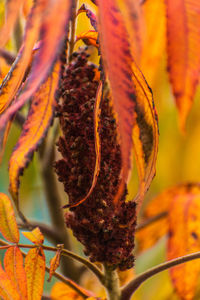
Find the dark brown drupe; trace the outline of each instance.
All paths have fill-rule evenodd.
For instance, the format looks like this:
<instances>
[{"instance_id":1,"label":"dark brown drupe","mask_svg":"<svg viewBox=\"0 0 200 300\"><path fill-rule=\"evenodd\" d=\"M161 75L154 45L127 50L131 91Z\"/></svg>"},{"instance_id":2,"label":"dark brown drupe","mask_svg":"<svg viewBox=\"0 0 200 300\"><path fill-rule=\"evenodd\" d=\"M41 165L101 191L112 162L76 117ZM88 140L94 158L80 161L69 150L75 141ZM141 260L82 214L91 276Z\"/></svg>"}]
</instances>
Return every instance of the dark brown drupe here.
<instances>
[{"instance_id":1,"label":"dark brown drupe","mask_svg":"<svg viewBox=\"0 0 200 300\"><path fill-rule=\"evenodd\" d=\"M91 261L98 261L124 270L133 266L134 259L132 252L134 245L135 217L135 202L125 202L125 198L127 194L126 188L117 208L113 203L113 199L117 191L120 182L121 160L121 156L120 147L117 140L116 123L109 98L104 98L101 104L100 130L101 150L101 159L100 172L94 190L85 202L75 207L70 208L65 215L66 225L72 229L73 233L77 238L85 247L84 253L89 256ZM99 82L95 80L97 71L93 65L88 63L88 58L85 50L78 53L74 53L72 63L65 68L63 72L63 76L60 88L60 99L57 113L59 117L63 135L58 142L58 149L61 153L63 158L55 163L55 167L59 180L63 182L65 190L69 198L69 204L73 204L80 200L86 195L90 188L92 182L95 165L94 114L94 106L96 93Z\"/></svg>"}]
</instances>

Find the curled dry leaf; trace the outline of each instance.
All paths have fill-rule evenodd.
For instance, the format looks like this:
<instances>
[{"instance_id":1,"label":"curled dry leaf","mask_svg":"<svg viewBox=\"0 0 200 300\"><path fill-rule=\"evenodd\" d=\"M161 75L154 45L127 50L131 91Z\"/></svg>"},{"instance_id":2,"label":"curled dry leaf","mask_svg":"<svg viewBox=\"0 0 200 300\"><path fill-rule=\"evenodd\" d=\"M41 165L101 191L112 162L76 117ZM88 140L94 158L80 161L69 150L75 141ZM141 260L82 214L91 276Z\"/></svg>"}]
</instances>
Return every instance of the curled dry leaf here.
<instances>
[{"instance_id":1,"label":"curled dry leaf","mask_svg":"<svg viewBox=\"0 0 200 300\"><path fill-rule=\"evenodd\" d=\"M11 281L15 289L20 296L20 300L27 300L27 289L26 274L23 265L23 257L19 248L15 246L13 246L8 249L5 254L4 259L4 264L5 270Z\"/></svg>"},{"instance_id":2,"label":"curled dry leaf","mask_svg":"<svg viewBox=\"0 0 200 300\"><path fill-rule=\"evenodd\" d=\"M30 250L29 251L26 257L25 262L25 269L27 280L28 299L33 300L41 300L43 289L44 280L45 274L45 256L42 248L38 248L34 248Z\"/></svg>"},{"instance_id":3,"label":"curled dry leaf","mask_svg":"<svg viewBox=\"0 0 200 300\"><path fill-rule=\"evenodd\" d=\"M86 45L92 45L98 48L99 46L97 42L98 34L97 32L93 30L88 30L90 31L82 32L81 34L77 35L76 40L77 41L81 39Z\"/></svg>"},{"instance_id":4,"label":"curled dry leaf","mask_svg":"<svg viewBox=\"0 0 200 300\"><path fill-rule=\"evenodd\" d=\"M2 193L0 193L0 231L1 233L4 237L6 239L10 242L14 243L18 243L19 241L19 232L18 227L17 225L14 210L11 201L8 196Z\"/></svg>"},{"instance_id":5,"label":"curled dry leaf","mask_svg":"<svg viewBox=\"0 0 200 300\"><path fill-rule=\"evenodd\" d=\"M179 115L180 126L183 131L186 123L185 122L192 104L199 78L200 64L200 12L200 1L198 0L190 1L192 0L165 0L167 13L167 42L168 64L169 75L175 97Z\"/></svg>"},{"instance_id":6,"label":"curled dry leaf","mask_svg":"<svg viewBox=\"0 0 200 300\"><path fill-rule=\"evenodd\" d=\"M30 232L22 232L23 235L33 243L37 245L39 245L43 244L44 240L44 237L39 228L38 227L36 228Z\"/></svg>"},{"instance_id":7,"label":"curled dry leaf","mask_svg":"<svg viewBox=\"0 0 200 300\"><path fill-rule=\"evenodd\" d=\"M120 12L120 8L124 6L122 1L112 0L98 1L99 9L99 23L100 45L104 67L107 73L110 86L114 109L117 115L116 117L118 122L119 131L121 142L121 147L123 168L122 173L122 182L114 201L117 202L121 195L124 187L124 183L128 180L129 172L131 168L131 149L134 148L140 181L139 198L142 198L145 192L148 188L155 174L155 166L157 154L158 140L158 132L157 115L155 111L152 95L151 91L144 78L134 61L132 54L133 52L131 45L133 42L129 33L130 20L126 22L124 19L124 15ZM127 4L130 2L126 2L125 16L127 16Z\"/></svg>"},{"instance_id":8,"label":"curled dry leaf","mask_svg":"<svg viewBox=\"0 0 200 300\"><path fill-rule=\"evenodd\" d=\"M167 256L169 260L191 253L200 251L200 184L188 184L188 185L177 186L176 192L171 200L169 212L169 235L167 252ZM192 300L194 297L195 291L197 287L200 270L200 260L196 260L195 262L190 262L174 267L170 270L170 275L174 286L179 296L182 300Z\"/></svg>"},{"instance_id":9,"label":"curled dry leaf","mask_svg":"<svg viewBox=\"0 0 200 300\"><path fill-rule=\"evenodd\" d=\"M36 150L44 138L50 125L52 121L55 107L56 106L55 93L58 87L60 66L59 60L55 65L53 71L47 79L41 86L34 96L32 100L31 107L27 119L25 123L20 137L10 159L9 166L10 188L10 192L18 205L19 176L23 173L24 168L27 166L31 159L35 150Z\"/></svg>"},{"instance_id":10,"label":"curled dry leaf","mask_svg":"<svg viewBox=\"0 0 200 300\"><path fill-rule=\"evenodd\" d=\"M60 245L60 248L59 246L55 255L50 261L50 268L48 281L50 282L53 275L58 267L59 267L60 263L61 253L64 246L65 245Z\"/></svg>"}]
</instances>

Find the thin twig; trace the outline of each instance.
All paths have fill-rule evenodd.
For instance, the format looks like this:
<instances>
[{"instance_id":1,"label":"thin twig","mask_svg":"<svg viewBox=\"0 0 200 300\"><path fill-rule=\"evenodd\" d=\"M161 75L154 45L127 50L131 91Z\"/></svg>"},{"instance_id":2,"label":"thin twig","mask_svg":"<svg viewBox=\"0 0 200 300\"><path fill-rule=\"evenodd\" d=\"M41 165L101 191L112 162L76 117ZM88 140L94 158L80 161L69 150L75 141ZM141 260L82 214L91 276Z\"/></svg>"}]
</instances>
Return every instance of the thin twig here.
<instances>
[{"instance_id":1,"label":"thin twig","mask_svg":"<svg viewBox=\"0 0 200 300\"><path fill-rule=\"evenodd\" d=\"M200 257L200 252L197 252L190 254L180 257L174 259L163 263L156 266L142 273L135 278L131 281L123 288L122 287L121 300L129 300L134 292L136 291L138 287L148 279L153 276L161 272L170 268L190 261L195 259L199 259Z\"/></svg>"},{"instance_id":2,"label":"thin twig","mask_svg":"<svg viewBox=\"0 0 200 300\"><path fill-rule=\"evenodd\" d=\"M98 279L99 279L102 284L105 282L103 273L102 273L98 267L86 259L68 250L64 249L61 250L61 255L63 255L72 258L77 261L81 263L94 273ZM49 246L43 245L38 245L44 249L45 250L50 251L57 252L58 248L56 247ZM20 248L25 248L29 249L37 247L38 246L34 245L21 244L20 243L16 245ZM1 239L0 242L2 242Z\"/></svg>"},{"instance_id":3,"label":"thin twig","mask_svg":"<svg viewBox=\"0 0 200 300\"><path fill-rule=\"evenodd\" d=\"M87 299L89 297L94 296L92 292L88 291L87 291L84 289L79 287L79 285L78 285L70 279L62 275L57 272L56 272L52 275L55 277L72 288L74 290L81 296L84 298L82 299ZM0 245L2 245L8 248L9 247L13 246L2 240L0 240ZM26 248L34 248L37 246L33 245L22 245L24 249L25 247L26 246L27 246ZM46 266L45 267L46 272L50 273L50 268ZM27 253L26 253L22 251L21 252L24 257L26 257ZM20 247L20 244L16 246Z\"/></svg>"},{"instance_id":4,"label":"thin twig","mask_svg":"<svg viewBox=\"0 0 200 300\"><path fill-rule=\"evenodd\" d=\"M71 56L73 52L75 43L75 36L76 26L76 22L77 8L78 0L74 0L74 2L72 12L72 19L70 23L71 27L70 25L70 32L69 49L69 61L71 58Z\"/></svg>"},{"instance_id":5,"label":"thin twig","mask_svg":"<svg viewBox=\"0 0 200 300\"><path fill-rule=\"evenodd\" d=\"M167 212L165 211L161 212L161 213L154 216L150 218L149 218L142 223L137 226L136 231L140 231L142 229L163 218L167 216Z\"/></svg>"}]
</instances>

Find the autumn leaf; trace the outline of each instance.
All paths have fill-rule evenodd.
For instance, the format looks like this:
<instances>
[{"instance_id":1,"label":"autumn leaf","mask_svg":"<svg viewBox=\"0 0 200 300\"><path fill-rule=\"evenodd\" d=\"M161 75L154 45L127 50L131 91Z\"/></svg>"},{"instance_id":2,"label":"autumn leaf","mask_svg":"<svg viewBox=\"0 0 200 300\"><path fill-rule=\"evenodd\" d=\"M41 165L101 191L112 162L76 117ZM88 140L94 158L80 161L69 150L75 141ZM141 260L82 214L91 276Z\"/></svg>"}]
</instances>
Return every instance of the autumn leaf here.
<instances>
[{"instance_id":1,"label":"autumn leaf","mask_svg":"<svg viewBox=\"0 0 200 300\"><path fill-rule=\"evenodd\" d=\"M58 0L47 4L48 8L44 11L43 21L40 28L41 38L40 48L35 55L33 61L31 71L26 82L23 92L20 95L16 103L15 103L8 108L4 114L0 119L0 130L9 119L10 119L12 115L22 107L25 103L38 89L40 85L44 80L50 71L56 59L63 44L71 12L72 1ZM10 97L10 93L8 89L8 93ZM0 102L1 104L1 97Z\"/></svg>"},{"instance_id":2,"label":"autumn leaf","mask_svg":"<svg viewBox=\"0 0 200 300\"><path fill-rule=\"evenodd\" d=\"M123 192L124 183L128 180L129 172L131 168L131 149L134 148L140 183L139 198L142 198L149 186L155 174L155 166L157 154L158 140L158 135L157 116L155 110L151 91L143 76L135 64L132 54L131 43L129 33L127 26L129 27L129 22L125 24L124 16L120 12L117 0L98 1L99 9L99 23L100 45L104 66L107 73L110 86L114 109L117 115L117 119L121 141L122 163L123 167L122 174L122 182L114 201L117 202ZM129 14L126 7L125 15ZM120 7L124 5L120 2Z\"/></svg>"},{"instance_id":3,"label":"autumn leaf","mask_svg":"<svg viewBox=\"0 0 200 300\"><path fill-rule=\"evenodd\" d=\"M177 187L176 193L171 200L169 212L169 235L167 252L167 256L169 260L191 253L195 252L200 251L200 188L199 184L188 184ZM200 261L196 260L195 262L190 262L174 267L170 270L170 275L174 286L179 296L182 300L192 300L194 296L196 288L198 284L198 280L200 272Z\"/></svg>"},{"instance_id":4,"label":"autumn leaf","mask_svg":"<svg viewBox=\"0 0 200 300\"><path fill-rule=\"evenodd\" d=\"M165 5L164 1L157 0L153 0L153 5L151 0L143 2L145 3L142 6L143 19L145 30L144 29L142 48L141 58L140 65L142 71L150 86L155 86L155 81L157 73L158 68L160 67L160 63L162 58L165 51L166 41L166 22L165 9Z\"/></svg>"},{"instance_id":5,"label":"autumn leaf","mask_svg":"<svg viewBox=\"0 0 200 300\"><path fill-rule=\"evenodd\" d=\"M80 294L69 286L61 282L56 282L58 283L55 283L51 291L51 299L54 300L64 300L68 299L73 300L82 300L83 298ZM80 289L83 291L84 299L86 295L86 291L77 285L79 289ZM88 294L88 299L91 295Z\"/></svg>"},{"instance_id":6,"label":"autumn leaf","mask_svg":"<svg viewBox=\"0 0 200 300\"><path fill-rule=\"evenodd\" d=\"M58 87L60 66L59 60L55 65L52 72L45 82L41 85L39 89L35 94L32 100L31 107L27 119L25 123L20 137L10 159L9 166L10 187L10 191L13 197L17 204L18 204L19 177L23 172L24 169L28 164L33 155L34 151L38 148L39 144L43 141L48 129L51 124L56 104L55 93Z\"/></svg>"},{"instance_id":7,"label":"autumn leaf","mask_svg":"<svg viewBox=\"0 0 200 300\"><path fill-rule=\"evenodd\" d=\"M21 300L20 294L18 292L13 285L13 281L12 283L8 275L3 269L0 262L0 295L3 299L4 300Z\"/></svg>"},{"instance_id":8,"label":"autumn leaf","mask_svg":"<svg viewBox=\"0 0 200 300\"><path fill-rule=\"evenodd\" d=\"M38 38L42 17L42 12L44 8L44 0L38 0L36 5L32 9L27 22L25 32L24 41L22 46L10 70L7 75L4 79L1 86L0 91L0 113L2 113L10 104L14 98L21 84L24 77L26 71L31 61L33 51L32 50Z\"/></svg>"},{"instance_id":9,"label":"autumn leaf","mask_svg":"<svg viewBox=\"0 0 200 300\"><path fill-rule=\"evenodd\" d=\"M129 43L131 52L136 63L139 63L140 61L143 39L143 29L144 31L143 24L143 19L142 14L141 5L139 1L125 0L116 0L116 4L117 4L119 8L123 18L123 22L126 28L126 30L128 34Z\"/></svg>"},{"instance_id":10,"label":"autumn leaf","mask_svg":"<svg viewBox=\"0 0 200 300\"><path fill-rule=\"evenodd\" d=\"M43 235L38 227L37 227L30 232L22 232L23 235L33 243L37 245L39 245L43 244L44 240L44 236Z\"/></svg>"},{"instance_id":11,"label":"autumn leaf","mask_svg":"<svg viewBox=\"0 0 200 300\"><path fill-rule=\"evenodd\" d=\"M26 257L25 262L25 270L27 279L28 299L31 300L41 300L43 289L44 280L45 274L45 256L42 248L38 248L34 248L30 250L29 251Z\"/></svg>"},{"instance_id":12,"label":"autumn leaf","mask_svg":"<svg viewBox=\"0 0 200 300\"><path fill-rule=\"evenodd\" d=\"M26 300L27 298L27 289L26 276L25 271L23 265L23 257L19 248L15 246L9 248L8 249L5 254L4 259L4 264L5 270L7 274L12 282L12 284L15 288L20 296L20 300Z\"/></svg>"},{"instance_id":13,"label":"autumn leaf","mask_svg":"<svg viewBox=\"0 0 200 300\"><path fill-rule=\"evenodd\" d=\"M85 44L88 45L92 45L98 48L100 46L97 43L98 34L97 32L93 30L88 30L90 31L82 32L81 34L77 35L76 40L77 41L81 39L82 39Z\"/></svg>"},{"instance_id":14,"label":"autumn leaf","mask_svg":"<svg viewBox=\"0 0 200 300\"><path fill-rule=\"evenodd\" d=\"M60 248L59 246L55 255L50 261L50 268L48 281L50 282L52 277L56 270L59 266L60 265L61 253L64 245L60 245Z\"/></svg>"},{"instance_id":15,"label":"autumn leaf","mask_svg":"<svg viewBox=\"0 0 200 300\"><path fill-rule=\"evenodd\" d=\"M17 225L14 210L11 201L8 196L2 193L0 193L0 231L4 238L13 243L18 243L19 241L19 231Z\"/></svg>"},{"instance_id":16,"label":"autumn leaf","mask_svg":"<svg viewBox=\"0 0 200 300\"><path fill-rule=\"evenodd\" d=\"M20 12L20 9L24 1L25 0L7 0L6 3L5 21L3 26L0 31L0 47L3 47L9 39L13 31L18 17Z\"/></svg>"},{"instance_id":17,"label":"autumn leaf","mask_svg":"<svg viewBox=\"0 0 200 300\"><path fill-rule=\"evenodd\" d=\"M141 220L138 225L138 229L140 229L136 231L136 237L138 249L139 252L146 250L155 245L158 240L168 233L169 228L167 215L170 208L170 200L173 196L174 188L172 188L165 191L154 198L148 202L144 209ZM140 225L146 224L146 226L142 227ZM149 220L153 220L152 222L148 223Z\"/></svg>"},{"instance_id":18,"label":"autumn leaf","mask_svg":"<svg viewBox=\"0 0 200 300\"><path fill-rule=\"evenodd\" d=\"M79 9L77 15L79 15L81 13L85 12L87 17L89 18L91 24L95 30L96 32L97 30L97 21L96 16L90 9L85 6L85 4L83 4Z\"/></svg>"},{"instance_id":19,"label":"autumn leaf","mask_svg":"<svg viewBox=\"0 0 200 300\"><path fill-rule=\"evenodd\" d=\"M167 41L168 65L169 75L176 101L176 103L179 113L179 120L181 129L184 130L186 119L190 110L195 93L199 78L200 64L200 57L199 53L200 49L200 4L199 0L165 0L167 13Z\"/></svg>"}]
</instances>

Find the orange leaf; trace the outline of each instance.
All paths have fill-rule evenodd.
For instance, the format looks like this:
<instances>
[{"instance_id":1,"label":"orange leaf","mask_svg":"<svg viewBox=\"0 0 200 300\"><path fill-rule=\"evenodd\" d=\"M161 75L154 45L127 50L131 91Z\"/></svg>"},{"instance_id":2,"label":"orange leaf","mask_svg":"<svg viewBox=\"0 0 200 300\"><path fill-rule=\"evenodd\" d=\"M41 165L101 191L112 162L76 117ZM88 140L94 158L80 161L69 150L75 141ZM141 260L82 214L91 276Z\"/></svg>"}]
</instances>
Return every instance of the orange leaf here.
<instances>
[{"instance_id":1,"label":"orange leaf","mask_svg":"<svg viewBox=\"0 0 200 300\"><path fill-rule=\"evenodd\" d=\"M18 292L13 285L13 284L10 279L7 273L5 272L4 271L0 262L0 295L3 299L4 300L21 300L20 295L19 296Z\"/></svg>"},{"instance_id":2,"label":"orange leaf","mask_svg":"<svg viewBox=\"0 0 200 300\"><path fill-rule=\"evenodd\" d=\"M50 71L53 64L64 41L65 35L66 37L67 27L71 13L72 1L60 0L50 2L48 8L45 12L42 25L40 30L41 36L41 41L40 48L37 52L33 60L32 68L24 89L17 102L7 109L7 110L4 114L0 119L0 129L2 129L3 125L10 119L13 114L21 108L30 97L34 94L46 77Z\"/></svg>"},{"instance_id":3,"label":"orange leaf","mask_svg":"<svg viewBox=\"0 0 200 300\"><path fill-rule=\"evenodd\" d=\"M124 24L125 21L122 13L120 12L117 0L100 0L99 3L99 23L100 45L105 69L107 73L110 85L114 109L117 114L117 119L121 141L122 163L123 167L122 174L122 182L114 202L117 202L123 191L124 184L128 179L129 172L131 168L131 158L130 160L132 145L134 148L140 180L140 188L139 195L141 198L148 188L155 173L155 165L157 153L158 135L157 117L155 112L151 90L148 86L143 76L137 67L133 59L129 32ZM128 13L126 8L125 16Z\"/></svg>"},{"instance_id":4,"label":"orange leaf","mask_svg":"<svg viewBox=\"0 0 200 300\"><path fill-rule=\"evenodd\" d=\"M167 12L167 37L168 41L167 45L168 57L168 66L170 79L175 97L177 106L179 113L179 118L181 129L184 129L186 119L192 104L199 77L200 65L200 1L198 0L190 1L192 0L165 0Z\"/></svg>"},{"instance_id":5,"label":"orange leaf","mask_svg":"<svg viewBox=\"0 0 200 300\"><path fill-rule=\"evenodd\" d=\"M82 32L81 34L77 35L76 40L77 41L81 39L82 39L85 44L88 45L92 45L98 48L100 46L97 43L98 34L97 32L93 30L88 30L90 31Z\"/></svg>"},{"instance_id":6,"label":"orange leaf","mask_svg":"<svg viewBox=\"0 0 200 300\"><path fill-rule=\"evenodd\" d=\"M166 25L165 6L164 1L154 0L152 5L152 1L145 1L143 5L142 4L145 31L143 40L143 44L141 58L141 62L140 67L151 87L154 83L160 63L162 57L165 50L166 40L166 31L165 33Z\"/></svg>"},{"instance_id":7,"label":"orange leaf","mask_svg":"<svg viewBox=\"0 0 200 300\"><path fill-rule=\"evenodd\" d=\"M63 247L63 245L61 245L58 249L55 255L50 261L50 266L49 277L48 281L50 282L53 275L58 267L59 267L60 263L61 254Z\"/></svg>"},{"instance_id":8,"label":"orange leaf","mask_svg":"<svg viewBox=\"0 0 200 300\"><path fill-rule=\"evenodd\" d=\"M43 244L44 240L44 237L39 228L38 227L34 229L30 232L22 232L23 235L33 243L37 245L39 245Z\"/></svg>"},{"instance_id":9,"label":"orange leaf","mask_svg":"<svg viewBox=\"0 0 200 300\"><path fill-rule=\"evenodd\" d=\"M32 50L34 45L38 39L40 26L41 25L42 13L44 6L43 0L38 0L36 5L32 9L28 19L25 31L25 35L23 44L9 72L3 81L1 86L0 95L0 113L2 113L10 104L14 98L21 84L24 77L26 71L31 61L33 51Z\"/></svg>"},{"instance_id":10,"label":"orange leaf","mask_svg":"<svg viewBox=\"0 0 200 300\"><path fill-rule=\"evenodd\" d=\"M25 0L7 0L6 3L6 15L4 24L0 31L0 47L3 47L9 39L14 29L17 19L19 15L20 9L24 1Z\"/></svg>"},{"instance_id":11,"label":"orange leaf","mask_svg":"<svg viewBox=\"0 0 200 300\"><path fill-rule=\"evenodd\" d=\"M143 30L144 30L143 26L143 22L141 6L140 1L124 0L116 0L116 2L118 6L123 17L123 21L127 31L130 44L130 48L133 56L136 62L139 63L140 61L142 45Z\"/></svg>"},{"instance_id":12,"label":"orange leaf","mask_svg":"<svg viewBox=\"0 0 200 300\"><path fill-rule=\"evenodd\" d=\"M19 248L17 247L10 247L6 252L4 258L4 264L5 270L11 280L14 287L17 291L20 296L20 300L26 300L27 298L27 289L26 276L25 271L23 265L23 257Z\"/></svg>"},{"instance_id":13,"label":"orange leaf","mask_svg":"<svg viewBox=\"0 0 200 300\"><path fill-rule=\"evenodd\" d=\"M55 96L55 92L58 86L60 65L60 62L57 62L54 67L53 71L45 82L41 85L40 89L36 93L33 98L30 111L27 119L23 127L22 133L14 150L10 159L9 166L10 187L10 191L12 195L16 202L18 202L19 177L23 172L24 168L29 164L34 152L42 141L46 134L48 129L51 124L56 103Z\"/></svg>"},{"instance_id":14,"label":"orange leaf","mask_svg":"<svg viewBox=\"0 0 200 300\"><path fill-rule=\"evenodd\" d=\"M57 282L53 287L51 291L51 299L54 300L68 300L66 299L75 300L81 300L84 298L77 293L79 292L77 292L69 286L61 282ZM77 285L79 288L79 289L83 290L83 291L85 295L85 290L80 287ZM90 295L87 296L90 297Z\"/></svg>"},{"instance_id":15,"label":"orange leaf","mask_svg":"<svg viewBox=\"0 0 200 300\"><path fill-rule=\"evenodd\" d=\"M194 252L200 251L200 184L190 184L177 187L175 196L171 200L169 214L169 235L167 255L169 260ZM194 296L196 287L197 288L200 269L200 261L196 260L195 262L190 262L174 267L170 270L170 275L174 286L178 294L182 300L192 300Z\"/></svg>"},{"instance_id":16,"label":"orange leaf","mask_svg":"<svg viewBox=\"0 0 200 300\"><path fill-rule=\"evenodd\" d=\"M45 256L42 248L36 248L29 250L25 260L25 270L27 278L28 298L28 300L41 300L42 295L43 291L43 287L45 274Z\"/></svg>"},{"instance_id":17,"label":"orange leaf","mask_svg":"<svg viewBox=\"0 0 200 300\"><path fill-rule=\"evenodd\" d=\"M11 242L16 243L20 242L19 241L19 231L17 225L14 210L11 201L8 196L2 193L0 193L0 231L4 238Z\"/></svg>"}]
</instances>

